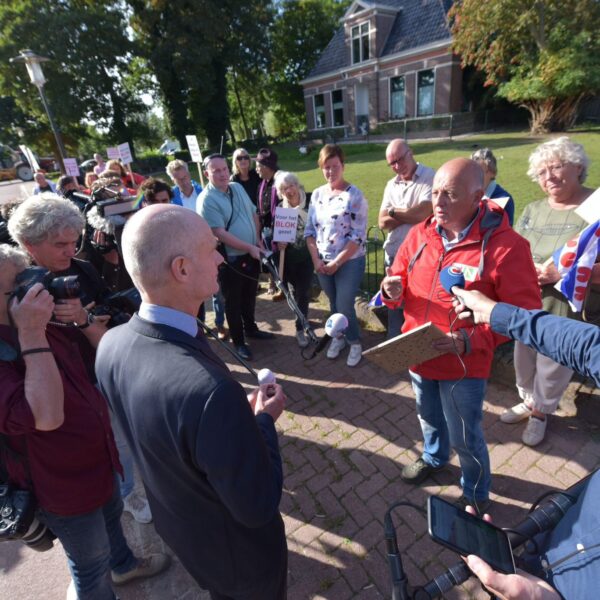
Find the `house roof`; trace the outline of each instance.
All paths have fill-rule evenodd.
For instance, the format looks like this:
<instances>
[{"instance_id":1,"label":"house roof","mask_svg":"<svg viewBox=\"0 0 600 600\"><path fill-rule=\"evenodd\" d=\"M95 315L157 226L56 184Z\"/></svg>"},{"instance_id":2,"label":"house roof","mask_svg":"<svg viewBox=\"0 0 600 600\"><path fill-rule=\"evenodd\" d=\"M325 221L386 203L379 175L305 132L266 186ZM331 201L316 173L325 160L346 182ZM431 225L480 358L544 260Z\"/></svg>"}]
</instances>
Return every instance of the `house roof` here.
<instances>
[{"instance_id":1,"label":"house roof","mask_svg":"<svg viewBox=\"0 0 600 600\"><path fill-rule=\"evenodd\" d=\"M360 4L366 7L384 6L397 9L398 12L381 54L376 58L381 58L451 38L446 21L446 15L453 0L360 0L354 4ZM343 24L335 33L307 78L323 75L351 66L350 53L345 43L345 34Z\"/></svg>"}]
</instances>

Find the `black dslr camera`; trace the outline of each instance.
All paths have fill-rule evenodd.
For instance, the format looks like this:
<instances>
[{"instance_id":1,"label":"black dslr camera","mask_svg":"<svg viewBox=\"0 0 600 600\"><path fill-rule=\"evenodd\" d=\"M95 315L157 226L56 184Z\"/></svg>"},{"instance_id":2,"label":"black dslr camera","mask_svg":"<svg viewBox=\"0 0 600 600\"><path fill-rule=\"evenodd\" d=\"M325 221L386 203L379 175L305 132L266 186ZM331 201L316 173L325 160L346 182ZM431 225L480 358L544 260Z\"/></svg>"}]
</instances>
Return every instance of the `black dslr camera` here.
<instances>
[{"instance_id":1,"label":"black dslr camera","mask_svg":"<svg viewBox=\"0 0 600 600\"><path fill-rule=\"evenodd\" d=\"M94 316L107 315L111 316L108 326L111 327L123 324L129 321L132 314L138 310L141 303L141 296L136 288L131 288L108 295L104 298L102 303L91 310L91 312Z\"/></svg>"},{"instance_id":2,"label":"black dslr camera","mask_svg":"<svg viewBox=\"0 0 600 600\"><path fill-rule=\"evenodd\" d=\"M34 266L27 268L18 274L15 279L17 286L13 292L13 296L16 296L20 302L27 292L37 283L41 283L48 292L52 295L55 300L69 299L79 297L80 293L80 285L78 276L56 276L45 268Z\"/></svg>"}]
</instances>

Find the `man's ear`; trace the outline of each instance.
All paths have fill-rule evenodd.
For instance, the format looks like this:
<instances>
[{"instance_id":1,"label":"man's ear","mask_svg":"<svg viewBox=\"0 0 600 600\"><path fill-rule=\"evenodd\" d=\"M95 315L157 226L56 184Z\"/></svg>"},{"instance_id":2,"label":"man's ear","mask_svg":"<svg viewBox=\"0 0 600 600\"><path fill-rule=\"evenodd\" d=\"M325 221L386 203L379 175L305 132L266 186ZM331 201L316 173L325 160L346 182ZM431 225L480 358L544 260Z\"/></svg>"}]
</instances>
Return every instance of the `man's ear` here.
<instances>
[{"instance_id":1,"label":"man's ear","mask_svg":"<svg viewBox=\"0 0 600 600\"><path fill-rule=\"evenodd\" d=\"M180 255L175 257L171 262L170 268L172 275L176 281L181 282L186 281L188 274L187 259L183 256Z\"/></svg>"}]
</instances>

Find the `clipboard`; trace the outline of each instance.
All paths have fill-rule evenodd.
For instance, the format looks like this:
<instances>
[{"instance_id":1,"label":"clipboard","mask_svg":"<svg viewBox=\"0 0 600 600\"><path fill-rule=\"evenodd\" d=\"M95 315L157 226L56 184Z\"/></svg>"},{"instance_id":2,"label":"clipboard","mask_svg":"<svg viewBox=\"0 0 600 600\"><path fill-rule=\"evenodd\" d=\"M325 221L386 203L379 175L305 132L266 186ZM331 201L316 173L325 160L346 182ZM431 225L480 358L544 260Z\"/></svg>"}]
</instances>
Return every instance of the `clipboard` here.
<instances>
[{"instance_id":1,"label":"clipboard","mask_svg":"<svg viewBox=\"0 0 600 600\"><path fill-rule=\"evenodd\" d=\"M430 321L407 332L364 351L362 355L370 361L384 369L387 373L394 374L399 373L414 365L422 363L445 353L434 349L431 344L435 340L446 337L446 334Z\"/></svg>"}]
</instances>

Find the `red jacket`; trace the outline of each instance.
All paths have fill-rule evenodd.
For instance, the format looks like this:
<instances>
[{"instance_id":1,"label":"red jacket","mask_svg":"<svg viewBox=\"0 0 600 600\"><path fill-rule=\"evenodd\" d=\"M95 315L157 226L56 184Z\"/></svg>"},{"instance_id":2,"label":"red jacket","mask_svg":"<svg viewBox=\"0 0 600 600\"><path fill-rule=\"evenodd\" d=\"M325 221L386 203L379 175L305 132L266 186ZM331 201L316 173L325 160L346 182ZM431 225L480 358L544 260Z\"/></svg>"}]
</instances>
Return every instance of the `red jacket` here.
<instances>
[{"instance_id":1,"label":"red jacket","mask_svg":"<svg viewBox=\"0 0 600 600\"><path fill-rule=\"evenodd\" d=\"M449 332L451 322L455 315L452 309L451 297L440 284L439 273L443 268L453 265L462 266L466 281L465 289L476 289L494 300L514 304L527 309L541 308L540 290L528 242L510 227L505 214L496 211L494 206L481 202L480 211L467 236L446 252L433 217L413 227L398 251L392 267L392 274L401 276L403 287L402 297L398 302L384 301L389 307L397 307L403 300L405 321L401 331L405 332L431 321L444 332ZM474 325L469 321L457 320L452 330L464 329L469 338L467 352L462 356L469 378L489 378L495 347L508 339L493 332L488 325ZM457 379L463 376L464 370L457 357L448 353L411 367L411 370L426 378L437 380Z\"/></svg>"}]
</instances>

